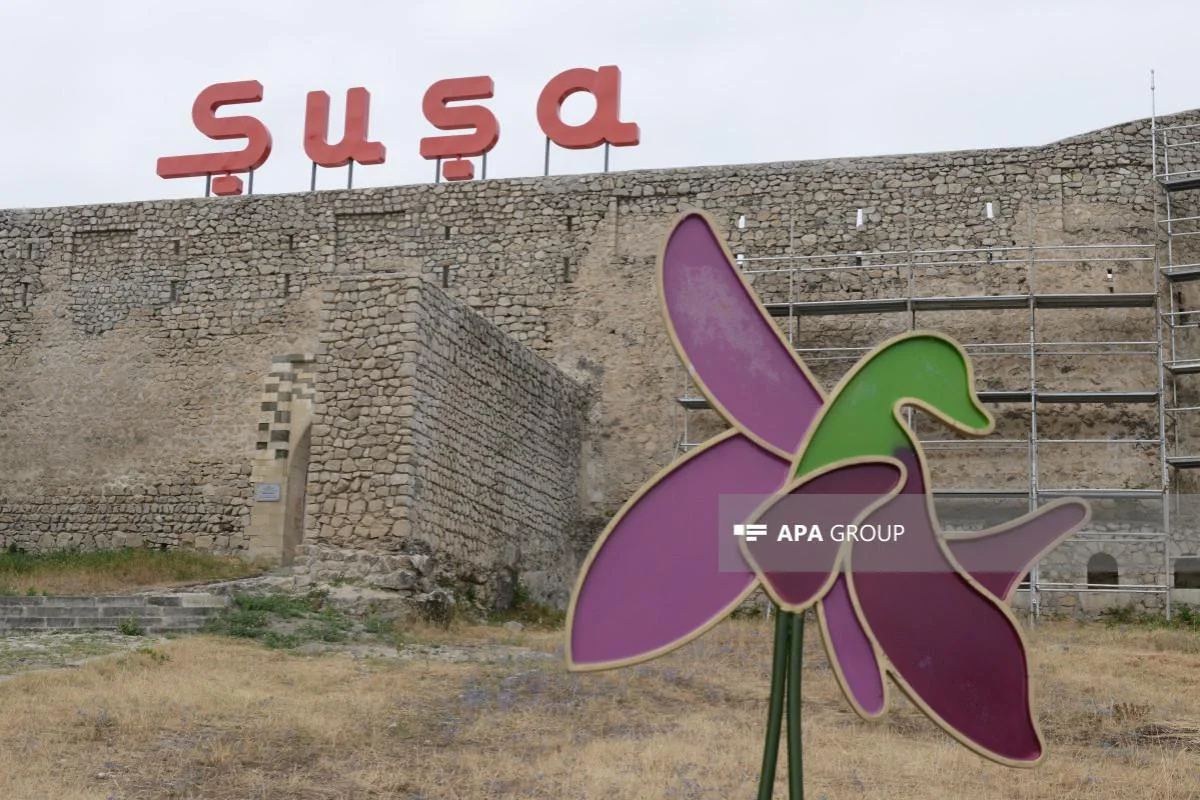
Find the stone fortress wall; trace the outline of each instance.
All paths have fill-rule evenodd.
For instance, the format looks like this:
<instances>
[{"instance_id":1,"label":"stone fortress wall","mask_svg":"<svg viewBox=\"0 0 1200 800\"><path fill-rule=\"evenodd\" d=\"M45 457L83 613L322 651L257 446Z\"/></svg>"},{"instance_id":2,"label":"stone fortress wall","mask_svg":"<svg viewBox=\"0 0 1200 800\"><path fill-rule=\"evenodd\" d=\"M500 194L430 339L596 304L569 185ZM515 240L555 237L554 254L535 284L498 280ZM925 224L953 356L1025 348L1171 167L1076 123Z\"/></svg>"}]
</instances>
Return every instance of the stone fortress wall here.
<instances>
[{"instance_id":1,"label":"stone fortress wall","mask_svg":"<svg viewBox=\"0 0 1200 800\"><path fill-rule=\"evenodd\" d=\"M303 533L313 561L324 560L322 549L397 552L434 559L438 572L459 585L480 586L480 594L503 606L511 602L518 580L537 596L565 605L577 560L568 533L577 516L581 441L586 401L584 390L539 356L417 276L387 275L341 279L328 291L322 337L325 353L317 359L317 402L308 470L308 522ZM406 590L419 585L420 569L393 577L392 588Z\"/></svg>"},{"instance_id":2,"label":"stone fortress wall","mask_svg":"<svg viewBox=\"0 0 1200 800\"><path fill-rule=\"evenodd\" d=\"M576 470L578 503L568 511L556 494L556 523L585 542L644 480L675 457L682 439L684 375L660 319L653 266L664 237L679 212L704 208L724 227L731 251L751 258L1058 245L1154 244L1157 187L1151 177L1149 120L1139 120L1041 147L443 184L0 212L0 526L0 544L39 549L145 544L249 552L264 381L280 354L332 355L350 321L335 309L356 291L345 282L421 278L457 307L465 307L552 365L564 410L576 384L589 399L577 456L549 456L553 469ZM351 502L333 475L347 460L320 454L334 423L317 419L311 440L312 466L304 539L398 552L400 532L348 515ZM1156 449L1139 445L1065 446L1041 465L1042 485L1161 486ZM909 284L904 269L758 274L751 279L766 301L894 297ZM1066 356L1039 363L1039 387L1067 389L1156 388L1158 364L1152 355ZM1041 292L1140 292L1153 286L1153 267L1110 250L1116 270L1077 257L1039 265L1034 283ZM1092 404L1039 410L1041 435L1067 439L1081 430L1127 438L1157 437L1155 406ZM1017 486L1027 479L1025 452L978 447L930 455L937 487ZM1039 311L1042 334L1055 341L1153 338L1155 317L1148 309ZM795 322L794 341L800 347L869 347L908 326L905 314L806 317ZM916 321L970 341L1020 341L1028 336L1027 312L1008 310L920 313ZM927 295L1019 293L1030 281L1024 270L1003 262L988 269L930 268L918 293ZM977 359L978 380L983 389L1028 388L1028 358ZM456 310L457 327L448 332L432 312L416 324L431 358L474 327ZM1023 435L1029 404L997 405L998 437ZM326 420L350 398L333 385L323 401L318 363L313 414ZM710 412L691 412L687 439L697 441L723 427ZM812 363L828 389L852 362ZM432 443L442 423L415 404L412 418L424 419ZM520 540L524 534L506 518L495 535ZM515 355L520 373L551 374ZM386 347L363 352L378 363L396 354ZM509 380L488 390L513 393L522 381ZM492 482L502 486L523 477L500 473ZM1199 549L1178 540L1176 556ZM375 380L364 365L358 383Z\"/></svg>"}]
</instances>

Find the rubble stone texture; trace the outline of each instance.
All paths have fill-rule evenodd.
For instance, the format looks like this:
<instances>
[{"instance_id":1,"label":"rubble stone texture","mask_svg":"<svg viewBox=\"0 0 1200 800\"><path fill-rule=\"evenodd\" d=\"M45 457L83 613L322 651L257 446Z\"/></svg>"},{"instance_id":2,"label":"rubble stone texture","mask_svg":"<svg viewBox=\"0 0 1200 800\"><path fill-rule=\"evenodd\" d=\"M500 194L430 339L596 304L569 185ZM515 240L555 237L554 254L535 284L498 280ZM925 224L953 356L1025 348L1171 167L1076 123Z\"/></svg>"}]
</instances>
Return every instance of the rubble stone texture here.
<instances>
[{"instance_id":1,"label":"rubble stone texture","mask_svg":"<svg viewBox=\"0 0 1200 800\"><path fill-rule=\"evenodd\" d=\"M638 485L675 458L685 432L678 398L687 382L662 323L655 287L655 259L676 215L697 207L713 214L734 253L753 258L980 248L993 250L997 262L985 268L930 262L913 281L919 295L1061 292L1154 291L1154 263L1122 258L1123 246L1157 244L1149 122L1143 119L1040 147L522 179L0 212L0 543L34 550L148 544L246 552L265 379L281 354L315 354L316 385L303 558L322 547L433 555L461 577L502 596L513 564L559 598L583 549ZM1162 487L1156 446L1060 444L1039 459L1039 481L1049 487ZM758 274L750 279L765 300L867 299L902 295L910 284L903 268L853 269L848 256L827 272ZM1037 366L1040 389L1158 389L1158 368L1152 345L1145 354L1045 356ZM1040 436L1157 439L1156 405L1094 404L1039 408ZM1028 454L1022 447L980 447L930 452L938 488L1021 487L1029 483ZM1158 335L1153 309L1060 310L1038 312L1039 336L1049 341L1152 340ZM798 347L868 348L911 324L905 313L781 319ZM1029 314L1011 311L918 312L916 322L971 342L1027 342ZM1114 273L1077 255L1027 273L1022 254L1031 245L1108 245ZM980 388L1028 388L1029 360L1014 355L976 358ZM1112 545L1124 581L1165 580L1162 555L1143 546ZM997 439L1027 436L1029 404L997 405ZM685 437L696 442L724 427L711 412L692 412ZM1082 581L1087 550L1060 550L1062 580ZM804 353L828 389L853 360L826 362ZM591 400L581 432L569 420L574 382ZM552 410L542 429L525 430L534 407ZM1181 533L1172 555L1194 553L1200 546ZM922 436L950 438L923 417ZM1181 300L1200 308L1194 285L1182 289ZM495 438L485 443L480 426L490 420ZM1165 121L1174 124L1200 118L1191 112Z\"/></svg>"},{"instance_id":2,"label":"rubble stone texture","mask_svg":"<svg viewBox=\"0 0 1200 800\"><path fill-rule=\"evenodd\" d=\"M432 557L438 571L459 583L480 586L479 595L507 607L520 580L537 597L565 605L576 562L566 532L577 517L581 442L586 396L582 388L532 351L415 275L380 274L341 279L327 294L322 319L324 356L318 357L315 416L309 476L307 543L333 549L415 554ZM420 570L390 570L387 587L408 591L418 587ZM316 554L315 561L335 560L335 553Z\"/></svg>"}]
</instances>

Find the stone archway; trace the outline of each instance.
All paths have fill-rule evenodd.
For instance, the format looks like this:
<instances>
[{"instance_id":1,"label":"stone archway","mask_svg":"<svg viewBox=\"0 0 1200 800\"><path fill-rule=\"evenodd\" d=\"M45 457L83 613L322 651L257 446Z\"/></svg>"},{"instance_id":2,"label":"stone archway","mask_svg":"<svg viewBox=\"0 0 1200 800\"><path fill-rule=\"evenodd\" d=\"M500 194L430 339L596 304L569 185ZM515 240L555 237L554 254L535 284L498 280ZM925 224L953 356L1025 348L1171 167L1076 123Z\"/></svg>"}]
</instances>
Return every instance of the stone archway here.
<instances>
[{"instance_id":1,"label":"stone archway","mask_svg":"<svg viewBox=\"0 0 1200 800\"><path fill-rule=\"evenodd\" d=\"M251 472L252 492L249 521L247 557L254 562L271 566L288 565L294 561L297 548L304 538L305 510L313 401L315 357L306 354L275 357L264 383L255 459Z\"/></svg>"},{"instance_id":2,"label":"stone archway","mask_svg":"<svg viewBox=\"0 0 1200 800\"><path fill-rule=\"evenodd\" d=\"M311 436L311 424L305 426L288 453L286 484L283 488L283 493L286 500L283 525L282 553L281 564L286 565L293 564L296 548L303 541L304 533L306 494Z\"/></svg>"}]
</instances>

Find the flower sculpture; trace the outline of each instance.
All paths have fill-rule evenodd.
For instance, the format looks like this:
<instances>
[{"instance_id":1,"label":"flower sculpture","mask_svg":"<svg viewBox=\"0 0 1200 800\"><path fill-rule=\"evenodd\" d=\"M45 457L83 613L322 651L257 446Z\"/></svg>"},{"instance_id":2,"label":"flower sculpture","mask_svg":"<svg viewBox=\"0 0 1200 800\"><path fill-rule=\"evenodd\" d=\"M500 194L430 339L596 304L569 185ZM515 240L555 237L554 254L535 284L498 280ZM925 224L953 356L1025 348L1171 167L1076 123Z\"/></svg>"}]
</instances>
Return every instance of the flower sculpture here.
<instances>
[{"instance_id":1,"label":"flower sculpture","mask_svg":"<svg viewBox=\"0 0 1200 800\"><path fill-rule=\"evenodd\" d=\"M878 719L886 710L888 677L938 726L979 755L1010 766L1036 766L1045 748L1032 708L1025 642L1008 605L1022 575L1047 551L1088 520L1089 508L1079 500L1060 500L999 527L966 536L941 533L933 507L928 468L918 441L899 414L904 406L920 408L965 435L986 436L995 425L975 394L970 360L955 342L935 332L914 332L885 341L856 365L827 398L761 306L703 213L687 213L675 224L659 260L659 290L666 322L677 351L712 406L733 428L696 447L645 484L612 519L585 561L568 611L567 662L576 671L616 668L657 658L698 637L761 587L778 607L770 711L759 798L770 798L786 693L791 797L801 797L798 685L804 612L814 605L833 672L851 707L864 719ZM810 524L902 525L903 534L886 541L776 540L768 532L801 517ZM732 523L757 523L768 531L764 539L735 538Z\"/></svg>"}]
</instances>

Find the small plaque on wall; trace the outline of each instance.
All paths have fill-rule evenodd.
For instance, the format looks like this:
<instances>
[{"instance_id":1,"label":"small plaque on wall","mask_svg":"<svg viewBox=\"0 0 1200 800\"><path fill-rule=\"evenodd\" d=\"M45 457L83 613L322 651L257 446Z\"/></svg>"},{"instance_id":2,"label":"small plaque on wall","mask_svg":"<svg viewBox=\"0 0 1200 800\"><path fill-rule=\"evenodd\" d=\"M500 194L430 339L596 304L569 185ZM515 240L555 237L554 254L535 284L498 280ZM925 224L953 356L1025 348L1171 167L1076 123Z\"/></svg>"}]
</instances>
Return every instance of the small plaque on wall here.
<instances>
[{"instance_id":1,"label":"small plaque on wall","mask_svg":"<svg viewBox=\"0 0 1200 800\"><path fill-rule=\"evenodd\" d=\"M277 483L256 484L255 491L255 500L261 502L276 502L280 500L281 494L281 485Z\"/></svg>"}]
</instances>

